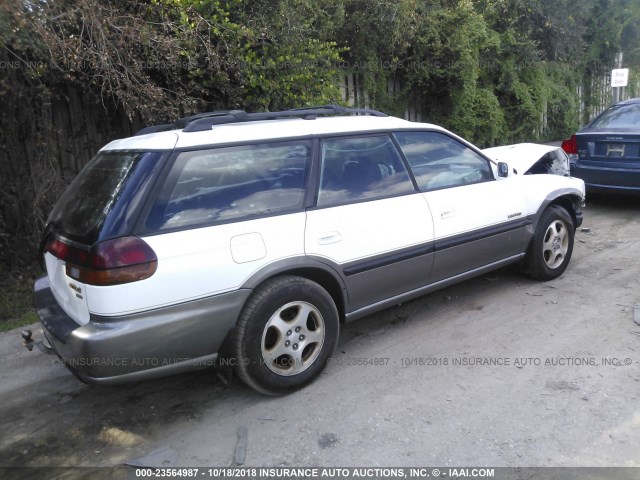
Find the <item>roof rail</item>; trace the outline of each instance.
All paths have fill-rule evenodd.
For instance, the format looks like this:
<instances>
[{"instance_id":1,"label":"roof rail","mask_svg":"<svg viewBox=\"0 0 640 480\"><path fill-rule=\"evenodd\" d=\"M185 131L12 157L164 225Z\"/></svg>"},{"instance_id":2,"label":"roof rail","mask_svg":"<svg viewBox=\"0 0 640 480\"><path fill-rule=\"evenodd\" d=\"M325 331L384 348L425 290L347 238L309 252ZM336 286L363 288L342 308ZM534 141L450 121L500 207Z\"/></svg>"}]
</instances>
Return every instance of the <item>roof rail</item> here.
<instances>
[{"instance_id":1,"label":"roof rail","mask_svg":"<svg viewBox=\"0 0 640 480\"><path fill-rule=\"evenodd\" d=\"M330 115L361 114L382 117L389 116L384 113L375 110L359 108L349 108L336 105L326 105L320 106L306 107L273 112L264 112L250 113L240 110L235 110L208 112L182 118L172 124L165 124L143 128L134 135L140 135L177 129L181 129L185 132L209 131L214 125L219 125L264 120L272 120L284 118L301 118L311 120L319 116Z\"/></svg>"},{"instance_id":2,"label":"roof rail","mask_svg":"<svg viewBox=\"0 0 640 480\"><path fill-rule=\"evenodd\" d=\"M183 130L185 132L193 132L210 130L212 126L216 125L254 121L265 120L271 120L285 118L293 118L314 119L318 116L329 115L354 114L364 114L382 117L386 117L387 115L376 110L355 108L348 108L337 105L325 105L327 106L306 107L281 111L249 113L242 111L230 111L225 115L207 116L190 122Z\"/></svg>"},{"instance_id":3,"label":"roof rail","mask_svg":"<svg viewBox=\"0 0 640 480\"><path fill-rule=\"evenodd\" d=\"M182 129L190 123L203 118L224 116L225 115L243 113L241 110L226 110L224 111L216 111L200 113L195 115L184 117L179 119L175 122L170 124L164 124L145 127L135 133L134 136L160 132L178 129Z\"/></svg>"}]
</instances>

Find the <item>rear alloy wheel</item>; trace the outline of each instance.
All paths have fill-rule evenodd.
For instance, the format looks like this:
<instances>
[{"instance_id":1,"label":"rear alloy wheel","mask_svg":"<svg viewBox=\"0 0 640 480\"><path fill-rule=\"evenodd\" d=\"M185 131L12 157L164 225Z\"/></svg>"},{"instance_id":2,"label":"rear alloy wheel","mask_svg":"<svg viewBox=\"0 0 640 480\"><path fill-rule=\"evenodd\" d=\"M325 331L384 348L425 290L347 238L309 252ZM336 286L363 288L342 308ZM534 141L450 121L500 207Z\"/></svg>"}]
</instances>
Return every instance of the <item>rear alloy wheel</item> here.
<instances>
[{"instance_id":1,"label":"rear alloy wheel","mask_svg":"<svg viewBox=\"0 0 640 480\"><path fill-rule=\"evenodd\" d=\"M237 373L243 381L253 388L265 394L277 395L297 389L312 381L324 368L337 343L339 327L338 314L332 298L320 285L307 279L293 276L282 276L269 280L255 290L240 316L233 341Z\"/></svg>"},{"instance_id":2,"label":"rear alloy wheel","mask_svg":"<svg viewBox=\"0 0 640 480\"><path fill-rule=\"evenodd\" d=\"M311 304L306 302L297 301L286 304L275 312L268 321L264 329L261 344L261 353L266 366L274 373L285 376L297 375L310 367L317 358L323 346L325 329L323 316L318 309Z\"/></svg>"},{"instance_id":3,"label":"rear alloy wheel","mask_svg":"<svg viewBox=\"0 0 640 480\"><path fill-rule=\"evenodd\" d=\"M571 217L565 209L556 205L552 205L543 212L537 226L533 240L526 258L529 275L538 280L549 280L559 277L566 269L571 258L574 242L575 228Z\"/></svg>"}]
</instances>

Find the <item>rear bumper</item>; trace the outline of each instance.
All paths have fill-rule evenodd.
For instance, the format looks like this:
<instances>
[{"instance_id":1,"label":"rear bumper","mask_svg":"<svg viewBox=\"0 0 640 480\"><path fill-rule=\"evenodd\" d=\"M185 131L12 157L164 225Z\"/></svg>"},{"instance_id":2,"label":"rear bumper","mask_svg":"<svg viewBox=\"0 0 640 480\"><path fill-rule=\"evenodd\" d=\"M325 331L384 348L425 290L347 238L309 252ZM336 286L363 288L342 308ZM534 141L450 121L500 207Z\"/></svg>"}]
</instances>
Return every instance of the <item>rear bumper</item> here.
<instances>
[{"instance_id":1,"label":"rear bumper","mask_svg":"<svg viewBox=\"0 0 640 480\"><path fill-rule=\"evenodd\" d=\"M81 379L89 383L115 384L148 379L213 366L225 338L234 325L251 290L245 289L145 312L116 317L101 317L92 315L89 323L81 326L68 316L55 300L51 291L48 276L36 280L34 287L34 303L46 337L53 349L69 369Z\"/></svg>"},{"instance_id":2,"label":"rear bumper","mask_svg":"<svg viewBox=\"0 0 640 480\"><path fill-rule=\"evenodd\" d=\"M612 192L636 194L640 193L640 169L636 168L611 168L599 166L592 166L574 162L571 166L571 176L583 179L587 190L592 191Z\"/></svg>"}]
</instances>

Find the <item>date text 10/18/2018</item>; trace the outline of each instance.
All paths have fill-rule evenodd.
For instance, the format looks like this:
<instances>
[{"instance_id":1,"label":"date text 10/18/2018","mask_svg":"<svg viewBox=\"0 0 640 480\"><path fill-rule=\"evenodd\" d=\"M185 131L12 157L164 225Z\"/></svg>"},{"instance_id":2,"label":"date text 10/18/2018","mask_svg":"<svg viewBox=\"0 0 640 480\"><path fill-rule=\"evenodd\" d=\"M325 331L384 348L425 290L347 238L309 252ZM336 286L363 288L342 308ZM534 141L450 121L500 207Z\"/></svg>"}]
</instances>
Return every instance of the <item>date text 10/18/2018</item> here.
<instances>
[{"instance_id":1,"label":"date text 10/18/2018","mask_svg":"<svg viewBox=\"0 0 640 480\"><path fill-rule=\"evenodd\" d=\"M491 468L447 468L443 469L427 467L417 468L384 468L380 467L326 468L313 467L309 468L293 468L285 467L261 468L224 467L220 468L136 468L136 477L164 478L228 478L277 479L290 480L301 478L349 478L413 478L462 477L471 478L475 477L494 478L495 470Z\"/></svg>"}]
</instances>

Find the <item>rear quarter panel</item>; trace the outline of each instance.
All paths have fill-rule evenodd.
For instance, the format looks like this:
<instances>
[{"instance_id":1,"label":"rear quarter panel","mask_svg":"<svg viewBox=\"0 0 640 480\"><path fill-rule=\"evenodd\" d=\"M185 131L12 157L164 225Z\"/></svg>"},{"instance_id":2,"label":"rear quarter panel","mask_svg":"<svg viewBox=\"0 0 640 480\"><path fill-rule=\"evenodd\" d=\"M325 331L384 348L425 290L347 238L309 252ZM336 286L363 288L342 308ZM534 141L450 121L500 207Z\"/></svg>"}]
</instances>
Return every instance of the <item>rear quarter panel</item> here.
<instances>
[{"instance_id":1,"label":"rear quarter panel","mask_svg":"<svg viewBox=\"0 0 640 480\"><path fill-rule=\"evenodd\" d=\"M304 237L305 213L292 214L174 232L144 237L158 257L158 268L154 275L146 280L122 285L106 287L87 286L88 307L91 313L103 316L124 315L175 304L236 290L248 278L259 269L272 262L304 253Z\"/></svg>"}]
</instances>

